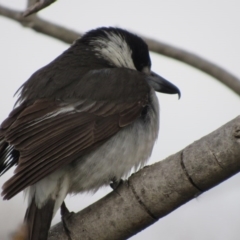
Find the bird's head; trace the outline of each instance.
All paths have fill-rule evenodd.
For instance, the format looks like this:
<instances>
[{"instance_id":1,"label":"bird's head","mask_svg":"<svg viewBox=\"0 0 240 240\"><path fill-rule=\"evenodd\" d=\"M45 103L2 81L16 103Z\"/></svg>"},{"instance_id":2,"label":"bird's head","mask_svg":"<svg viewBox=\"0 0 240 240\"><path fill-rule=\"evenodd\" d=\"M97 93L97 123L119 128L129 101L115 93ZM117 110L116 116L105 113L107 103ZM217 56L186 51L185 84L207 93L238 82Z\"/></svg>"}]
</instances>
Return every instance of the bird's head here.
<instances>
[{"instance_id":1,"label":"bird's head","mask_svg":"<svg viewBox=\"0 0 240 240\"><path fill-rule=\"evenodd\" d=\"M110 67L126 68L134 70L141 72L146 75L146 80L156 91L164 93L173 94L177 93L180 98L180 90L175 86L171 83L166 80L162 77L151 71L151 61L147 44L140 37L125 30L118 28L108 27L110 28L102 27L88 32L78 41L86 46L87 50L93 52L98 59L108 63Z\"/></svg>"}]
</instances>

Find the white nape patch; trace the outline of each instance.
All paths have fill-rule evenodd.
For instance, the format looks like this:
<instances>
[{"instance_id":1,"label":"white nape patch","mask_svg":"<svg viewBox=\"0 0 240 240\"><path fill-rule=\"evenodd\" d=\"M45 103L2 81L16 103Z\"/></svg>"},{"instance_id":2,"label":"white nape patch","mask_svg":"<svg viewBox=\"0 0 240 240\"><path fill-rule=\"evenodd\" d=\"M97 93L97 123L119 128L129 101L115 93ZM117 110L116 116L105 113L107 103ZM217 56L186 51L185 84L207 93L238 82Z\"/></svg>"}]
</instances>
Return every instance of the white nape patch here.
<instances>
[{"instance_id":1,"label":"white nape patch","mask_svg":"<svg viewBox=\"0 0 240 240\"><path fill-rule=\"evenodd\" d=\"M124 67L136 70L132 58L132 51L126 41L122 36L118 34L105 32L107 36L107 38L97 38L95 39L91 42L97 52L97 56L105 59L115 66L118 67Z\"/></svg>"}]
</instances>

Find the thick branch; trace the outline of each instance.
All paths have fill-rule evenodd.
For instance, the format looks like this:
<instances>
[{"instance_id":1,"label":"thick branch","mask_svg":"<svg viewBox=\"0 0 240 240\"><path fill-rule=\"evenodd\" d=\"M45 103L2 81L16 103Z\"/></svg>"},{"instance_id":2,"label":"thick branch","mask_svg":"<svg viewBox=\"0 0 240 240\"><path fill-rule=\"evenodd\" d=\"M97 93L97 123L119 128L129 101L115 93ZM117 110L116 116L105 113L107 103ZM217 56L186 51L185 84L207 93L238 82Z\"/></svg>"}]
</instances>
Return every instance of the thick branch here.
<instances>
[{"instance_id":1,"label":"thick branch","mask_svg":"<svg viewBox=\"0 0 240 240\"><path fill-rule=\"evenodd\" d=\"M208 135L190 145L183 150L169 157L165 160L144 168L132 176L117 189L89 207L73 215L65 222L70 233L71 240L86 239L93 239L116 240L127 239L155 222L203 192L208 190L240 171L240 116ZM51 229L49 240L67 240L62 223L59 223Z\"/></svg>"},{"instance_id":2,"label":"thick branch","mask_svg":"<svg viewBox=\"0 0 240 240\"><path fill-rule=\"evenodd\" d=\"M161 54L168 57L178 60L194 67L212 76L217 79L231 89L240 96L240 80L236 77L222 68L194 54L180 49L158 41L149 38L143 37L149 47L150 51ZM23 18L22 16L23 12L15 11L0 5L0 15L13 19L21 23L21 24L34 30L70 44L74 41L81 36L81 34L63 27L56 24L49 22L37 17L31 18Z\"/></svg>"}]
</instances>

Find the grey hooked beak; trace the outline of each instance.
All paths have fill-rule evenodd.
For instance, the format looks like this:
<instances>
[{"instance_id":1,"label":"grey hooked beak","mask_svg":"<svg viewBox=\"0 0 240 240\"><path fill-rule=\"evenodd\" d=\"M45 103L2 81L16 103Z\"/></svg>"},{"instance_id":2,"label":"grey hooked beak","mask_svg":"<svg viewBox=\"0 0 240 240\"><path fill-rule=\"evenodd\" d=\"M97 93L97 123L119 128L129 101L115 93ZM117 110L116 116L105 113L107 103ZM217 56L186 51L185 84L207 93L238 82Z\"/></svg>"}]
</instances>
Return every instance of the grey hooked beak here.
<instances>
[{"instance_id":1,"label":"grey hooked beak","mask_svg":"<svg viewBox=\"0 0 240 240\"><path fill-rule=\"evenodd\" d=\"M179 89L174 85L162 77L153 72L151 72L149 76L147 78L147 82L148 82L150 86L152 86L155 91L163 93L172 94L178 94L179 98L181 97L181 93Z\"/></svg>"}]
</instances>

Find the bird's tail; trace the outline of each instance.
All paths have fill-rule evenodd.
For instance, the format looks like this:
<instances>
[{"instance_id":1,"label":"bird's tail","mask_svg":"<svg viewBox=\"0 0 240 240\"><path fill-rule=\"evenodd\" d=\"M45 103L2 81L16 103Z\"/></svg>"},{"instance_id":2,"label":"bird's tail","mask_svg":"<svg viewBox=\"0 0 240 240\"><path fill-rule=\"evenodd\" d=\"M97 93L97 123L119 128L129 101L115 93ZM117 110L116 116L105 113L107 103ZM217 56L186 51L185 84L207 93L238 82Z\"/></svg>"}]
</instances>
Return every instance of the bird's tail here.
<instances>
[{"instance_id":1,"label":"bird's tail","mask_svg":"<svg viewBox=\"0 0 240 240\"><path fill-rule=\"evenodd\" d=\"M50 227L54 209L55 201L51 199L49 199L40 209L36 204L35 197L33 197L31 202L26 212L24 221L25 220L27 232L27 240L45 240L48 238L48 234Z\"/></svg>"}]
</instances>

